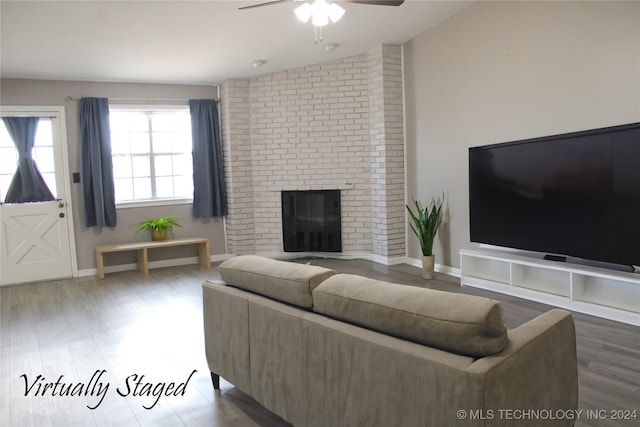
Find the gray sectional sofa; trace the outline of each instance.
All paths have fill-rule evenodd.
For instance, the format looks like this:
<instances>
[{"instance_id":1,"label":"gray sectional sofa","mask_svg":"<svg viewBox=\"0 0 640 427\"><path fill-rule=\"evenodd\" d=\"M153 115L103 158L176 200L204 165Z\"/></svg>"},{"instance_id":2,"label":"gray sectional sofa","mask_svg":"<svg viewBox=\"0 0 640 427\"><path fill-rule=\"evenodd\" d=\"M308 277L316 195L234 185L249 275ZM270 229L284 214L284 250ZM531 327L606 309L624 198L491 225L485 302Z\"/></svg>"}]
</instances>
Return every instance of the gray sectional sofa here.
<instances>
[{"instance_id":1,"label":"gray sectional sofa","mask_svg":"<svg viewBox=\"0 0 640 427\"><path fill-rule=\"evenodd\" d=\"M486 298L382 282L354 275L342 274L320 267L268 259L256 256L239 256L226 261L218 267L223 281L203 283L203 296L206 355L215 389L221 376L276 414L296 426L403 426L516 426L573 425L572 412L577 409L578 387L574 322L569 312L554 309L512 330L505 329L500 303Z\"/></svg>"}]
</instances>

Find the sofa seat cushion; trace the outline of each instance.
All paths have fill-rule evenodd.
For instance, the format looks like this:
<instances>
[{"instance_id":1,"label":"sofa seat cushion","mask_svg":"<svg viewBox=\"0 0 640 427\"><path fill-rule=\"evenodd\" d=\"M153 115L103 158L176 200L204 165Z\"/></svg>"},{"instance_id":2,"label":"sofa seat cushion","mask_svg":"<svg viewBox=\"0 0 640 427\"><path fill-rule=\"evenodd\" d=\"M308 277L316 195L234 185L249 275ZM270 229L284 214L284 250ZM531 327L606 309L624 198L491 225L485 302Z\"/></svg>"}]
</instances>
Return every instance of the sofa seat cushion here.
<instances>
[{"instance_id":1,"label":"sofa seat cushion","mask_svg":"<svg viewBox=\"0 0 640 427\"><path fill-rule=\"evenodd\" d=\"M313 304L312 295L312 290L327 278L336 273L332 270L317 266L281 261L253 255L245 255L232 258L223 262L219 267L220 276L227 284L275 299L279 301L305 308L311 308Z\"/></svg>"},{"instance_id":2,"label":"sofa seat cushion","mask_svg":"<svg viewBox=\"0 0 640 427\"><path fill-rule=\"evenodd\" d=\"M358 276L345 274L338 274L329 278L313 290L313 310L318 313L394 336L459 354L475 357L482 357L498 353L504 349L508 341L507 331L502 317L502 306L497 301L482 297L438 291L411 286L388 283Z\"/></svg>"}]
</instances>

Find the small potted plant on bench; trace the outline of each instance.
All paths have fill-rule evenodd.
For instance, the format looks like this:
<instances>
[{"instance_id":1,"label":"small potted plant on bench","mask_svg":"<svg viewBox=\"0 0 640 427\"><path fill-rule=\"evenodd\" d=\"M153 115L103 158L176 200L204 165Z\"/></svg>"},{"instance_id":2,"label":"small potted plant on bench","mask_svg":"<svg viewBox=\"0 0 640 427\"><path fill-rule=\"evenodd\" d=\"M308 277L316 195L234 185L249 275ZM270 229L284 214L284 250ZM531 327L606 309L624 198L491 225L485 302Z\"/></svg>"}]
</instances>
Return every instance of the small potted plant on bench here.
<instances>
[{"instance_id":1,"label":"small potted plant on bench","mask_svg":"<svg viewBox=\"0 0 640 427\"><path fill-rule=\"evenodd\" d=\"M144 232L147 230L151 231L152 240L157 241L165 241L168 232L173 232L174 226L181 227L178 221L179 215L170 215L159 218L148 217L138 224L137 231Z\"/></svg>"}]
</instances>

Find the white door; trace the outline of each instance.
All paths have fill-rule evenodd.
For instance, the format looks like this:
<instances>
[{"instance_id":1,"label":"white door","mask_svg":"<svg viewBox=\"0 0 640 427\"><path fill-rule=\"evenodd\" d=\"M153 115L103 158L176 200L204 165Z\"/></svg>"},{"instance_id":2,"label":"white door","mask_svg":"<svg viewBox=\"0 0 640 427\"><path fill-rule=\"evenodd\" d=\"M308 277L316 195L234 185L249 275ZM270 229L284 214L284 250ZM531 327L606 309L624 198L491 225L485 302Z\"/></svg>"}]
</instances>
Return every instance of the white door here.
<instances>
[{"instance_id":1,"label":"white door","mask_svg":"<svg viewBox=\"0 0 640 427\"><path fill-rule=\"evenodd\" d=\"M31 154L56 201L28 203L3 203L0 207L0 285L5 285L72 277L76 270L69 191L70 192L66 154L66 142L64 130L64 107L51 107L37 109L2 107L1 116L35 116L40 117L36 134L36 142ZM0 122L0 202L4 201L7 188L15 170L17 159L17 151L3 124Z\"/></svg>"}]
</instances>

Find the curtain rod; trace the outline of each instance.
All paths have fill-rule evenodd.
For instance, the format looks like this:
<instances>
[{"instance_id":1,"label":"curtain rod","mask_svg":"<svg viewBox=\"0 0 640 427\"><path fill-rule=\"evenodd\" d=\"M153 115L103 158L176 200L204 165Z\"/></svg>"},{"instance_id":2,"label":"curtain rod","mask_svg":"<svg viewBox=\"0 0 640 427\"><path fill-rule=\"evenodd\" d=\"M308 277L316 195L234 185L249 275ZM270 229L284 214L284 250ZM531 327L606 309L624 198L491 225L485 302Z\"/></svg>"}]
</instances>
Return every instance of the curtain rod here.
<instances>
[{"instance_id":1,"label":"curtain rod","mask_svg":"<svg viewBox=\"0 0 640 427\"><path fill-rule=\"evenodd\" d=\"M189 101L189 99L175 99L153 98L108 98L109 101L120 102L185 102L185 103ZM66 101L78 101L82 98L80 97L66 96ZM221 100L218 98L213 98L214 101L218 102Z\"/></svg>"}]
</instances>

